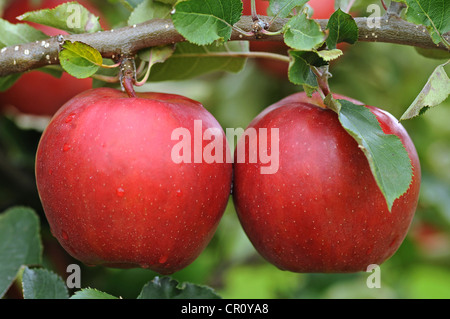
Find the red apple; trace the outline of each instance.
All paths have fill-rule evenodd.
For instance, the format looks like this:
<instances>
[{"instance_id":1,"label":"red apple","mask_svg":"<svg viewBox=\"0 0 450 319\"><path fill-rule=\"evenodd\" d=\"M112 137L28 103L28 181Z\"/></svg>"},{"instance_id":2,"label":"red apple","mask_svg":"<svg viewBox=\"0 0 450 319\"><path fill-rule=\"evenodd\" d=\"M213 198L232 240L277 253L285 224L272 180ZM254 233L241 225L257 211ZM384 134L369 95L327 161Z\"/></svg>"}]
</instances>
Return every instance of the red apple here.
<instances>
[{"instance_id":1,"label":"red apple","mask_svg":"<svg viewBox=\"0 0 450 319\"><path fill-rule=\"evenodd\" d=\"M250 163L247 156L244 163L235 162L233 197L238 216L246 233L256 249L263 257L281 269L296 272L350 272L365 271L370 264L381 264L396 252L406 235L417 206L420 184L420 163L413 143L405 130L392 115L378 108L367 106L376 116L384 133L398 135L405 147L411 160L414 175L408 191L395 201L391 213L371 172L367 159L355 140L343 129L335 112L325 108L317 94L310 99L303 93L296 93L269 107L253 120L248 127L258 131L262 128L279 128L279 168L275 174L260 174L260 168L264 166L259 159L257 163ZM250 140L241 138L237 145L244 143L247 150ZM351 100L336 94L335 98Z\"/></svg>"},{"instance_id":2,"label":"red apple","mask_svg":"<svg viewBox=\"0 0 450 319\"><path fill-rule=\"evenodd\" d=\"M92 79L77 79L67 74L63 74L62 78L56 78L43 72L37 71L32 71L22 75L21 77L11 88L4 92L0 92L0 109L11 106L24 113L35 115L44 115L51 116L66 102L75 95L91 88L92 88ZM52 8L69 1L57 0L43 0L39 1L25 0L13 0L6 8L2 17L12 23L20 23L16 18L25 12L47 8ZM53 28L33 23L26 22L50 36L68 33ZM102 14L88 1L77 1L99 17Z\"/></svg>"},{"instance_id":3,"label":"red apple","mask_svg":"<svg viewBox=\"0 0 450 319\"><path fill-rule=\"evenodd\" d=\"M13 106L21 112L32 115L36 115L51 116L66 102L76 95L91 88L92 88L92 79L77 79L64 72L61 78L57 78L49 74L35 70L28 73L23 74L13 86L4 92L0 92L0 110L4 107Z\"/></svg>"},{"instance_id":4,"label":"red apple","mask_svg":"<svg viewBox=\"0 0 450 319\"><path fill-rule=\"evenodd\" d=\"M224 132L216 119L199 103L182 96L158 93L139 93L137 98L128 98L124 92L108 88L91 89L75 97L68 102L57 112L44 132L39 145L36 158L36 171L37 185L44 210L53 234L72 256L89 265L103 265L113 267L140 267L149 268L161 274L170 274L190 264L204 249L212 237L227 204L230 192L232 175L232 164L227 162L223 152L223 160L210 163L204 161L188 163L175 161L172 155L173 149L179 142L171 139L173 131L180 128L194 135L187 140L193 146L205 147L207 141L203 140L197 145L198 137L211 128L221 133L214 138L223 144L224 152L229 151ZM201 121L200 129L194 125L194 120Z\"/></svg>"}]
</instances>

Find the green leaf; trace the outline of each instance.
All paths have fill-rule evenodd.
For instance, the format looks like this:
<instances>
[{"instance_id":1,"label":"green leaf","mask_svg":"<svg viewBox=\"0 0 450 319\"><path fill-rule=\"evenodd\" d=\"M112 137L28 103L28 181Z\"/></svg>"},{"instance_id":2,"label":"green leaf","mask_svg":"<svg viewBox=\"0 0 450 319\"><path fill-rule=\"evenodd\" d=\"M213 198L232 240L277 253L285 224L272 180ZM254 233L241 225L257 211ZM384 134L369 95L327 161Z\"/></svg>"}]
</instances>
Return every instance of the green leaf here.
<instances>
[{"instance_id":1,"label":"green leaf","mask_svg":"<svg viewBox=\"0 0 450 319\"><path fill-rule=\"evenodd\" d=\"M316 21L307 18L306 14L300 14L290 19L285 25L283 29L284 35L284 40L287 45L292 48L298 50L306 51L310 51L318 48L323 44L325 39L325 35L322 31L320 25Z\"/></svg>"},{"instance_id":2,"label":"green leaf","mask_svg":"<svg viewBox=\"0 0 450 319\"><path fill-rule=\"evenodd\" d=\"M392 134L385 134L382 130L376 116L366 107L362 105L357 105L345 100L337 100L339 120L347 132L357 141L367 158L372 172L378 185L386 200L389 211L391 211L394 201L405 193L408 189L412 179L412 168L410 158L399 137Z\"/></svg>"},{"instance_id":3,"label":"green leaf","mask_svg":"<svg viewBox=\"0 0 450 319\"><path fill-rule=\"evenodd\" d=\"M241 0L187 0L178 2L175 8L175 12L172 16L174 25L178 32L189 42L199 45L205 45L212 44L215 40L223 41L227 41L231 38L232 26L240 19L243 8Z\"/></svg>"},{"instance_id":4,"label":"green leaf","mask_svg":"<svg viewBox=\"0 0 450 319\"><path fill-rule=\"evenodd\" d=\"M316 51L316 54L323 59L323 60L328 62L336 59L340 57L343 53L340 49L333 49L331 50L324 50Z\"/></svg>"},{"instance_id":5,"label":"green leaf","mask_svg":"<svg viewBox=\"0 0 450 319\"><path fill-rule=\"evenodd\" d=\"M5 294L11 284L15 279L19 270L22 265L38 265L42 263L42 246L40 236L40 227L39 218L35 212L31 209L23 207L14 207L0 214L0 298Z\"/></svg>"},{"instance_id":6,"label":"green leaf","mask_svg":"<svg viewBox=\"0 0 450 319\"><path fill-rule=\"evenodd\" d=\"M156 276L152 281L146 284L143 288L137 299L220 299L220 296L216 294L212 288L189 283L184 283L180 285L177 281L167 277L160 278Z\"/></svg>"},{"instance_id":7,"label":"green leaf","mask_svg":"<svg viewBox=\"0 0 450 319\"><path fill-rule=\"evenodd\" d=\"M0 42L0 48L14 45L27 43L40 40L47 39L48 36L36 29L27 24L20 23L16 24L12 24L5 20L0 19L0 35L1 33Z\"/></svg>"},{"instance_id":8,"label":"green leaf","mask_svg":"<svg viewBox=\"0 0 450 319\"><path fill-rule=\"evenodd\" d=\"M51 9L44 9L36 11L27 12L18 18L20 20L32 22L52 27L72 33L76 33L76 34L97 32L102 30L98 17L97 17L84 7L76 2L68 2Z\"/></svg>"},{"instance_id":9,"label":"green leaf","mask_svg":"<svg viewBox=\"0 0 450 319\"><path fill-rule=\"evenodd\" d=\"M270 1L269 10L270 12L280 18L284 18L288 17L294 8L298 7L302 7L310 0L275 0L277 1L272 0Z\"/></svg>"},{"instance_id":10,"label":"green leaf","mask_svg":"<svg viewBox=\"0 0 450 319\"><path fill-rule=\"evenodd\" d=\"M291 60L289 67L288 74L289 80L293 83L297 85L301 85L305 87L305 90L313 89L314 90L318 88L317 78L311 69L311 66L315 66L319 67L327 64L322 58L318 56L316 52L302 51L298 51L290 50L289 53Z\"/></svg>"},{"instance_id":11,"label":"green leaf","mask_svg":"<svg viewBox=\"0 0 450 319\"><path fill-rule=\"evenodd\" d=\"M155 18L166 19L170 17L170 13L172 9L172 5L160 1L152 0L145 0L139 4L134 10L131 14L128 20L128 25L133 25L141 23Z\"/></svg>"},{"instance_id":12,"label":"green leaf","mask_svg":"<svg viewBox=\"0 0 450 319\"><path fill-rule=\"evenodd\" d=\"M329 49L335 49L338 43L343 42L354 44L358 39L358 35L359 31L356 23L352 16L338 9L337 11L333 13L328 22L327 27L329 34L326 41L327 45Z\"/></svg>"},{"instance_id":13,"label":"green leaf","mask_svg":"<svg viewBox=\"0 0 450 319\"><path fill-rule=\"evenodd\" d=\"M69 41L65 41L59 54L60 63L64 70L73 76L77 78L86 78L91 76L96 73L103 61L101 54L95 49L88 45L78 41L74 42Z\"/></svg>"},{"instance_id":14,"label":"green leaf","mask_svg":"<svg viewBox=\"0 0 450 319\"><path fill-rule=\"evenodd\" d=\"M152 63L153 64L159 63L163 63L172 56L175 50L175 46L162 46L160 47L153 47L149 49L146 49L140 52L139 51L139 56L143 61Z\"/></svg>"},{"instance_id":15,"label":"green leaf","mask_svg":"<svg viewBox=\"0 0 450 319\"><path fill-rule=\"evenodd\" d=\"M215 45L199 46L186 42L177 43L175 52L172 55L165 63L153 65L150 77L150 81L182 80L189 79L197 76L215 71L240 72L245 65L246 58L233 56L228 53L233 52L248 52L248 41L232 41L219 46Z\"/></svg>"},{"instance_id":16,"label":"green leaf","mask_svg":"<svg viewBox=\"0 0 450 319\"><path fill-rule=\"evenodd\" d=\"M436 106L440 104L447 99L450 93L450 80L444 68L447 63L438 66L429 78L425 86L417 97L400 119L401 121L403 120L410 119L419 115L421 115L427 110L432 107Z\"/></svg>"},{"instance_id":17,"label":"green leaf","mask_svg":"<svg viewBox=\"0 0 450 319\"><path fill-rule=\"evenodd\" d=\"M75 293L74 295L69 298L71 299L118 299L118 298L107 293L94 289L90 288L86 288L76 292Z\"/></svg>"},{"instance_id":18,"label":"green leaf","mask_svg":"<svg viewBox=\"0 0 450 319\"><path fill-rule=\"evenodd\" d=\"M68 290L64 282L61 277L50 271L46 269L31 269L26 267L22 276L22 280L24 299L67 299L69 296Z\"/></svg>"},{"instance_id":19,"label":"green leaf","mask_svg":"<svg viewBox=\"0 0 450 319\"><path fill-rule=\"evenodd\" d=\"M441 41L448 44L445 40L442 35L450 31L450 2L447 0L403 0L402 2L407 4L406 19L412 23L425 26L428 30L434 43L439 44Z\"/></svg>"}]
</instances>

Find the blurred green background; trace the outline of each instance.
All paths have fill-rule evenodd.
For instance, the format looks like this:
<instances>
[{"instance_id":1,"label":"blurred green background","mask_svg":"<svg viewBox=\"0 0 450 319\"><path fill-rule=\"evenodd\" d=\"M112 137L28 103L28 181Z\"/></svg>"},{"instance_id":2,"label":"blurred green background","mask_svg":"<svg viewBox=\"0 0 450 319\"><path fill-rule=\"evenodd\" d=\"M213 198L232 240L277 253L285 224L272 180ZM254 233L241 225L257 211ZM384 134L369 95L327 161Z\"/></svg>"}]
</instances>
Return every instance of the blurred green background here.
<instances>
[{"instance_id":1,"label":"blurred green background","mask_svg":"<svg viewBox=\"0 0 450 319\"><path fill-rule=\"evenodd\" d=\"M450 298L450 102L448 98L442 105L430 110L423 116L403 123L415 144L421 161L422 183L419 205L408 235L397 253L381 266L381 289L369 289L365 284L370 273L342 274L299 274L282 271L263 260L257 253L243 232L231 200L212 242L195 262L172 277L178 280L212 286L223 298ZM332 63L330 85L333 92L340 93L386 110L399 118L419 93L436 66L444 62L426 58L418 54L414 48L398 45L374 43L359 43L347 48L343 57ZM264 108L290 94L302 90L287 81L266 71L254 60L248 60L245 69L237 74L216 73L187 81L155 83L146 86L144 90L178 93L199 101L214 115L224 128L244 128ZM41 218L45 265L65 278L67 264L79 263L64 252L50 232L36 190L34 176L34 157L38 141L47 119L19 115L3 114L0 118L0 212L11 206L22 205L33 207ZM136 298L144 284L157 275L145 269L122 270L82 266L82 286L95 288L123 298ZM13 290L6 297L14 297Z\"/></svg>"}]
</instances>

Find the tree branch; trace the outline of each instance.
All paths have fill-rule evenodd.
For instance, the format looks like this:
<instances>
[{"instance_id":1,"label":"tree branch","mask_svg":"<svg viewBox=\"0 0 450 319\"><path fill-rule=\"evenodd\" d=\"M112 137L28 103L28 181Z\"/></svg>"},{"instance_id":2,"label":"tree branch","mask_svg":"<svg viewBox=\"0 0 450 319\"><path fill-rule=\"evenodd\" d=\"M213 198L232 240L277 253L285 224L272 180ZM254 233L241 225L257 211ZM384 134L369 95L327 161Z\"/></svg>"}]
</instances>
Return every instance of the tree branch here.
<instances>
[{"instance_id":1,"label":"tree branch","mask_svg":"<svg viewBox=\"0 0 450 319\"><path fill-rule=\"evenodd\" d=\"M110 30L89 34L68 35L63 38L70 41L80 41L93 47L99 51L104 58L110 58L116 61L120 61L122 56L129 56L144 48L186 41L175 29L171 20L155 19L144 23L114 30ZM380 18L380 28L369 28L368 18L355 18L359 31L359 41L393 43L431 49L449 50L443 44L437 45L433 43L426 29L405 21L394 14L390 14ZM59 64L59 51L61 38L57 36L42 41L7 47L0 50L0 77L23 72L53 64ZM264 35L259 39L246 36L236 30L232 32L231 40L274 41L283 41L282 35ZM243 16L236 26L244 31L251 32L253 24L251 16ZM272 24L269 31L275 32L281 30L287 19L276 19ZM328 20L316 20L325 31ZM270 17L260 17L265 21L270 21ZM446 33L445 38L450 41L450 34Z\"/></svg>"}]
</instances>

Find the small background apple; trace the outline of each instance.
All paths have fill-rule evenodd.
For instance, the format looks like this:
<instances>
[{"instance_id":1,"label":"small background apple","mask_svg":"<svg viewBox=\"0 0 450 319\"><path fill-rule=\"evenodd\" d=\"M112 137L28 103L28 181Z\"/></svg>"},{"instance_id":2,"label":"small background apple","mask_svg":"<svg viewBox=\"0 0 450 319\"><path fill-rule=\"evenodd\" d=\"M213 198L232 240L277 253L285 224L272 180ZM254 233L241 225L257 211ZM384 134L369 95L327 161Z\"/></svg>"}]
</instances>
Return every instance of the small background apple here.
<instances>
[{"instance_id":1,"label":"small background apple","mask_svg":"<svg viewBox=\"0 0 450 319\"><path fill-rule=\"evenodd\" d=\"M92 88L92 79L77 79L64 72L60 78L55 77L47 73L40 71L33 71L22 75L20 79L10 88L4 92L0 92L0 109L12 108L26 114L44 116L51 116L66 102L75 95L88 89ZM53 8L61 4L70 1L64 0L41 0L37 1L29 0L15 0L7 3L4 13L2 18L12 23L22 23L15 18L26 12L31 11L48 8ZM106 27L106 20L95 6L92 1L87 0L83 0L78 2L93 13L101 17L99 21ZM40 30L50 36L67 33L54 28L33 23L27 22L29 24Z\"/></svg>"}]
</instances>

